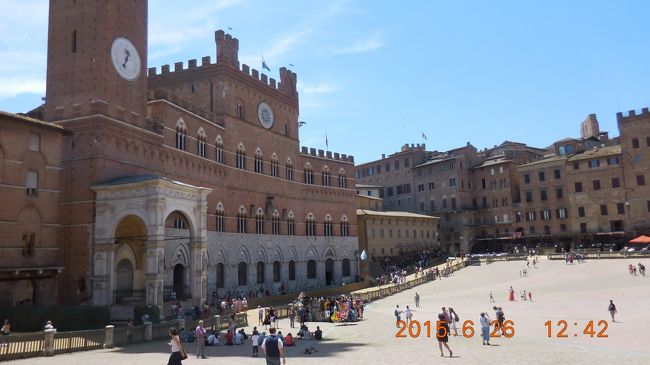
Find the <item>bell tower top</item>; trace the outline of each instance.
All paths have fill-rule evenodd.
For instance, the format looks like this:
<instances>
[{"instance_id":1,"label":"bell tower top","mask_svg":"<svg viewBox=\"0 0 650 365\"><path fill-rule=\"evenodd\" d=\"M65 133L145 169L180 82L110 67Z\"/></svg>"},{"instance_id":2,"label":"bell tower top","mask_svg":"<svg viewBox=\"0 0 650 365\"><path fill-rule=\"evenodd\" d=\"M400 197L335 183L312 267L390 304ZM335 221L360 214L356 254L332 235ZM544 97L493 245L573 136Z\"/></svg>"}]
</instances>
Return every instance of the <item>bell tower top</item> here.
<instances>
[{"instance_id":1,"label":"bell tower top","mask_svg":"<svg viewBox=\"0 0 650 365\"><path fill-rule=\"evenodd\" d=\"M47 76L45 120L54 122L100 114L132 124L143 125L146 114L147 81L146 77L147 55L147 0L51 0L49 12Z\"/></svg>"}]
</instances>

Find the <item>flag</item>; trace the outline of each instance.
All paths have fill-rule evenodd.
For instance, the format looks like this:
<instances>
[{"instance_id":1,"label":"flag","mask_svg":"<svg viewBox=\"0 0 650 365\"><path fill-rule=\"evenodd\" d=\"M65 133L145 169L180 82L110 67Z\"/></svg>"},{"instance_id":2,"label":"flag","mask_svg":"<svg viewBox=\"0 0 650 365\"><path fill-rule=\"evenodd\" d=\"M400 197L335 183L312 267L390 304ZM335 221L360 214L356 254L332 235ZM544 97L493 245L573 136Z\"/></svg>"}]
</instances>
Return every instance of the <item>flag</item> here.
<instances>
[{"instance_id":1,"label":"flag","mask_svg":"<svg viewBox=\"0 0 650 365\"><path fill-rule=\"evenodd\" d=\"M271 70L268 65L267 65L263 56L262 54L262 68L268 70L270 73L271 71Z\"/></svg>"},{"instance_id":2,"label":"flag","mask_svg":"<svg viewBox=\"0 0 650 365\"><path fill-rule=\"evenodd\" d=\"M423 131L422 133L422 138L425 140L427 140L427 137Z\"/></svg>"},{"instance_id":3,"label":"flag","mask_svg":"<svg viewBox=\"0 0 650 365\"><path fill-rule=\"evenodd\" d=\"M325 140L326 144L326 147L329 148L328 141L327 132L326 134L326 142Z\"/></svg>"}]
</instances>

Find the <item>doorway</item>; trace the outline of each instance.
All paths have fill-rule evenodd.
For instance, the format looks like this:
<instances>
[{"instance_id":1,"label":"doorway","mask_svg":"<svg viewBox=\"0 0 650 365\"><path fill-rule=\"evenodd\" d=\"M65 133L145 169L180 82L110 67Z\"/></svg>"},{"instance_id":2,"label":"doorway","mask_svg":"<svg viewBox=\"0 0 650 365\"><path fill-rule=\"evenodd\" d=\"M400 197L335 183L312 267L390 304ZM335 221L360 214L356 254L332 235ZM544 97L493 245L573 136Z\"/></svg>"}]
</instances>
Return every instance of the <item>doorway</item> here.
<instances>
[{"instance_id":1,"label":"doorway","mask_svg":"<svg viewBox=\"0 0 650 365\"><path fill-rule=\"evenodd\" d=\"M334 261L330 258L328 258L325 263L326 284L327 286L332 285L333 285L334 279Z\"/></svg>"}]
</instances>

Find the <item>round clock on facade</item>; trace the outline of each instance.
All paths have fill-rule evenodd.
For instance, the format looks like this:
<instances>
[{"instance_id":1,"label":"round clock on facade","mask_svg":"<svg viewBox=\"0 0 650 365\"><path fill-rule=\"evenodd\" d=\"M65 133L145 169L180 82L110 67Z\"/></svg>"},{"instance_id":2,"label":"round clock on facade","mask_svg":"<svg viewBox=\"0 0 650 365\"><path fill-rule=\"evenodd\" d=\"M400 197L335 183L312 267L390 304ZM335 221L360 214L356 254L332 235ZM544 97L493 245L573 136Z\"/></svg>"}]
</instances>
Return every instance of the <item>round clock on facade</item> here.
<instances>
[{"instance_id":1,"label":"round clock on facade","mask_svg":"<svg viewBox=\"0 0 650 365\"><path fill-rule=\"evenodd\" d=\"M261 102L258 106L258 117L260 122L264 128L269 129L273 126L274 121L273 112L270 106L265 102Z\"/></svg>"},{"instance_id":2,"label":"round clock on facade","mask_svg":"<svg viewBox=\"0 0 650 365\"><path fill-rule=\"evenodd\" d=\"M118 37L113 41L111 49L111 56L114 67L120 76L127 80L131 81L136 79L139 77L141 69L141 61L137 50L133 44L125 37Z\"/></svg>"}]
</instances>

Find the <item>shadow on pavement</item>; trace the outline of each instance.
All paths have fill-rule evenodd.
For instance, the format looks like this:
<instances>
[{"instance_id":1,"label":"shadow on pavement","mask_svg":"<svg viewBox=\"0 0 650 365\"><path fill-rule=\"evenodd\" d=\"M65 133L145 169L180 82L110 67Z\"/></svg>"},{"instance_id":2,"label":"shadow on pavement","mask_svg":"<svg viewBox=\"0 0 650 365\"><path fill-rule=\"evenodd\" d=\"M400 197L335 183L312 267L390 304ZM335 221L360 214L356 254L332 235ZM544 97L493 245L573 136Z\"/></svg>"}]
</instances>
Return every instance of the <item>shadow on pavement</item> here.
<instances>
[{"instance_id":1,"label":"shadow on pavement","mask_svg":"<svg viewBox=\"0 0 650 365\"><path fill-rule=\"evenodd\" d=\"M295 346L285 347L286 356L290 358L303 357L327 357L340 352L350 351L367 345L363 343L352 343L340 342L327 339L321 340L296 340ZM252 345L250 340L245 340L243 345L229 346L222 345L216 346L206 346L206 357L211 358L238 357L252 357ZM127 354L156 353L169 353L169 348L168 341L153 341L149 343L141 343L113 349L113 351ZM196 343L183 343L184 348L190 358L196 357ZM265 357L263 351L259 348L259 358ZM305 353L305 349L310 349L311 353Z\"/></svg>"}]
</instances>

